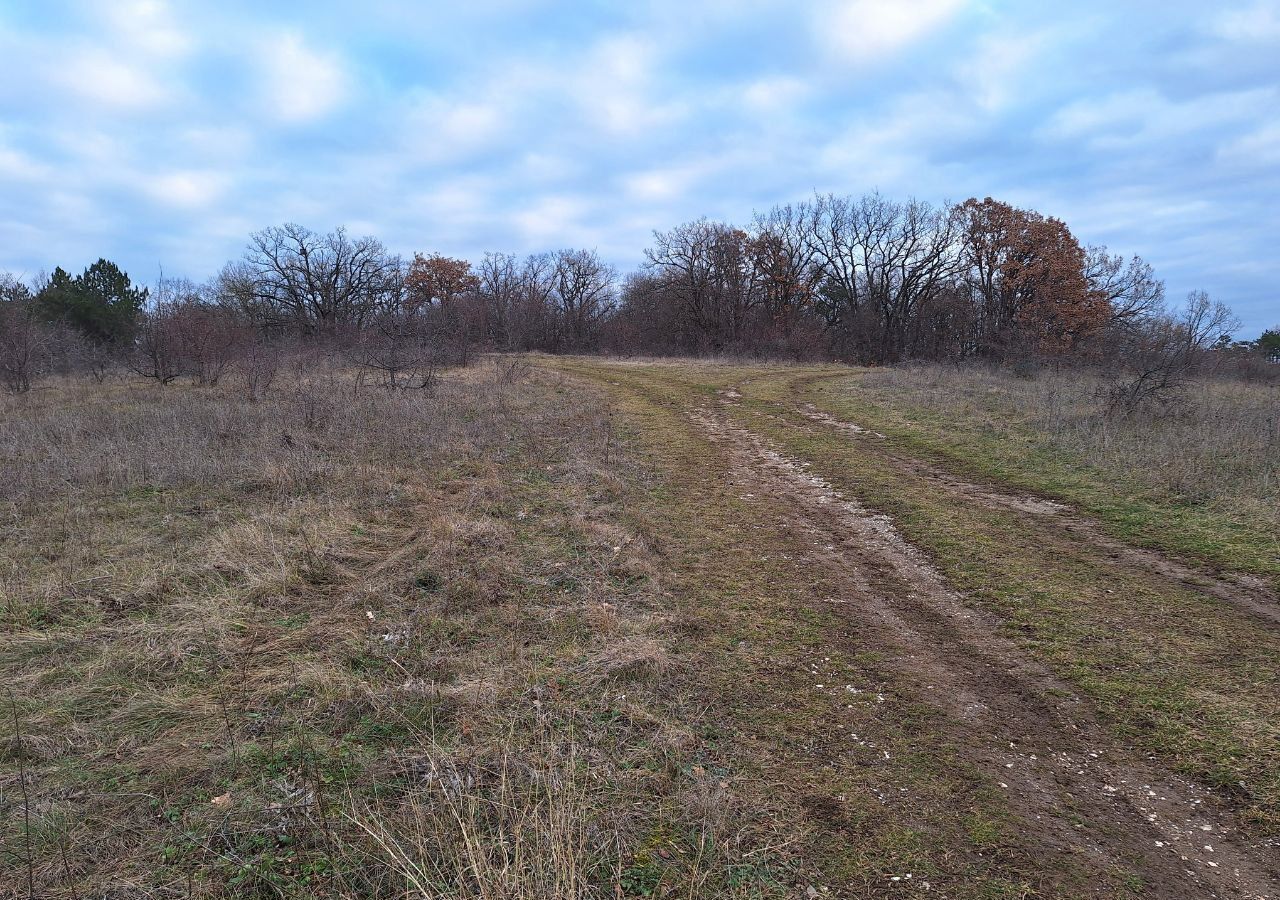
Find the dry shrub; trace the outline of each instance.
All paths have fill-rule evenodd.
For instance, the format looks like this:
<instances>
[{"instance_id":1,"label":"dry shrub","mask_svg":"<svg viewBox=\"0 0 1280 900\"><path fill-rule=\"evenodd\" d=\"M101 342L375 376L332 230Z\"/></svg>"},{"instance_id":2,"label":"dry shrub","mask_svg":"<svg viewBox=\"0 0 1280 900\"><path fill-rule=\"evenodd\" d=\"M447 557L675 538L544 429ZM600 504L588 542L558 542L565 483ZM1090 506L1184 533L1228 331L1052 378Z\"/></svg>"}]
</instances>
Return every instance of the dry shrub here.
<instances>
[{"instance_id":1,"label":"dry shrub","mask_svg":"<svg viewBox=\"0 0 1280 900\"><path fill-rule=\"evenodd\" d=\"M457 448L463 456L475 456L504 443L513 433L512 409L499 409L496 400L468 382L449 381L436 399L419 392L390 392L360 386L339 371L284 379L269 393L253 398L222 385L199 390L169 390L146 384L95 385L67 382L48 392L0 400L0 462L7 476L0 483L0 501L17 504L122 491L191 486L245 489L257 484L289 496L334 482L340 472L360 478L373 466L416 466L424 457Z\"/></svg>"},{"instance_id":2,"label":"dry shrub","mask_svg":"<svg viewBox=\"0 0 1280 900\"><path fill-rule=\"evenodd\" d=\"M532 375L532 368L527 356L515 354L517 355L494 355L493 360L493 377L496 384L503 385L512 385L522 383Z\"/></svg>"},{"instance_id":3,"label":"dry shrub","mask_svg":"<svg viewBox=\"0 0 1280 900\"><path fill-rule=\"evenodd\" d=\"M344 814L367 838L360 850L393 871L408 892L404 896L435 900L470 898L482 900L569 900L601 896L592 886L591 871L597 848L592 846L589 826L592 816L587 785L572 746L553 752L527 747L509 748L486 763L464 766L436 752L414 759L409 770L419 785L393 804L373 805L353 801ZM531 750L538 760L530 764Z\"/></svg>"},{"instance_id":4,"label":"dry shrub","mask_svg":"<svg viewBox=\"0 0 1280 900\"><path fill-rule=\"evenodd\" d=\"M622 620L616 605L606 601L602 601L591 605L587 608L586 617L588 624L594 633L604 638L608 638L618 633L622 626Z\"/></svg>"},{"instance_id":5,"label":"dry shrub","mask_svg":"<svg viewBox=\"0 0 1280 900\"><path fill-rule=\"evenodd\" d=\"M282 354L278 348L274 347L262 340L248 342L241 354L237 371L247 397L251 401L255 402L264 399L279 375L283 361Z\"/></svg>"}]
</instances>

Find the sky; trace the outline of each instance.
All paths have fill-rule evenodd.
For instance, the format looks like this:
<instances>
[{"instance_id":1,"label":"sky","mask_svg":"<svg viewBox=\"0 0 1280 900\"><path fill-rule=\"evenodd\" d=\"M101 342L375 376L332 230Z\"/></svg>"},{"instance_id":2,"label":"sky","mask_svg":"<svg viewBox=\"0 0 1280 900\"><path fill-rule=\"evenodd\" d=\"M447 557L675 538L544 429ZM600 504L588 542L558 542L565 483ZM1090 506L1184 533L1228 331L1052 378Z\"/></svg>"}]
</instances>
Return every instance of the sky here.
<instances>
[{"instance_id":1,"label":"sky","mask_svg":"<svg viewBox=\"0 0 1280 900\"><path fill-rule=\"evenodd\" d=\"M163 274L204 279L241 254L252 231L286 222L376 236L397 253L436 252L476 259L486 250L522 253L567 247L592 247L623 270L638 266L653 231L703 216L742 223L770 205L828 192L946 201L991 196L1064 219L1081 241L1150 260L1175 300L1198 288L1234 307L1249 338L1280 320L1280 0L1074 0L1070 3L931 0L635 0L624 2L332 0L184 2L177 0L0 0L0 268L28 278L57 264L75 272L104 255L145 283Z\"/></svg>"}]
</instances>

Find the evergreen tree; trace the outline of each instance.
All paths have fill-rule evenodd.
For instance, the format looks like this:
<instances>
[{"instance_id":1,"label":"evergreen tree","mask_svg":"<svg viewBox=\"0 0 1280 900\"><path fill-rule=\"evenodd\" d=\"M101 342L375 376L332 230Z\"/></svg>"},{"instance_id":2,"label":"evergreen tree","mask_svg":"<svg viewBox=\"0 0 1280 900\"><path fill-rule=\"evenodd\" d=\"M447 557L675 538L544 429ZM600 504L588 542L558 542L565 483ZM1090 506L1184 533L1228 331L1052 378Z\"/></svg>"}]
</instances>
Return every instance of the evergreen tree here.
<instances>
[{"instance_id":1,"label":"evergreen tree","mask_svg":"<svg viewBox=\"0 0 1280 900\"><path fill-rule=\"evenodd\" d=\"M105 259L100 259L75 278L58 267L37 297L37 307L41 316L51 322L62 322L76 329L92 342L103 344L121 344L132 338L147 297L147 289L133 287L127 274L115 264Z\"/></svg>"},{"instance_id":2,"label":"evergreen tree","mask_svg":"<svg viewBox=\"0 0 1280 900\"><path fill-rule=\"evenodd\" d=\"M1264 331L1254 344L1263 355L1268 358L1280 361L1280 325L1274 328Z\"/></svg>"}]
</instances>

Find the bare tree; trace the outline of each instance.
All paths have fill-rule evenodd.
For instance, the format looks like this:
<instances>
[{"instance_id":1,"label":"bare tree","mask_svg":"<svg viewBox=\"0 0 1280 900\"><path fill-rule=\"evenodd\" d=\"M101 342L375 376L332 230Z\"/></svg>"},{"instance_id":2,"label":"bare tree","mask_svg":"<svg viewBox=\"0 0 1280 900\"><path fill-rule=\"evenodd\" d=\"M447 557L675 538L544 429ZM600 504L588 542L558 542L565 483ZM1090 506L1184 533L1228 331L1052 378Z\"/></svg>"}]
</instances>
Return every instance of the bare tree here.
<instances>
[{"instance_id":1,"label":"bare tree","mask_svg":"<svg viewBox=\"0 0 1280 900\"><path fill-rule=\"evenodd\" d=\"M1085 276L1090 291L1103 300L1110 307L1110 319L1112 326L1126 327L1160 313L1164 302L1164 285L1155 275L1151 266L1136 255L1126 260L1120 255L1109 254L1104 246L1091 246L1086 249Z\"/></svg>"},{"instance_id":2,"label":"bare tree","mask_svg":"<svg viewBox=\"0 0 1280 900\"><path fill-rule=\"evenodd\" d=\"M585 349L594 342L599 324L614 307L616 271L592 250L561 250L554 255L553 281L554 287L553 298L563 340L573 349Z\"/></svg>"},{"instance_id":3,"label":"bare tree","mask_svg":"<svg viewBox=\"0 0 1280 900\"><path fill-rule=\"evenodd\" d=\"M231 366L243 348L249 343L251 330L231 305L219 302L218 285L199 286L185 279L162 279L152 294L152 310L161 310L177 355L179 368L201 385L215 385Z\"/></svg>"},{"instance_id":4,"label":"bare tree","mask_svg":"<svg viewBox=\"0 0 1280 900\"><path fill-rule=\"evenodd\" d=\"M176 325L181 351L189 374L201 385L216 385L236 360L244 348L250 343L248 330L225 309L202 303L191 303L176 311Z\"/></svg>"},{"instance_id":5,"label":"bare tree","mask_svg":"<svg viewBox=\"0 0 1280 900\"><path fill-rule=\"evenodd\" d=\"M514 255L503 253L486 253L478 267L476 275L478 280L477 293L484 310L484 326L487 337L497 346L506 349L518 344L518 336L514 333L517 321L522 289L519 264Z\"/></svg>"},{"instance_id":6,"label":"bare tree","mask_svg":"<svg viewBox=\"0 0 1280 900\"><path fill-rule=\"evenodd\" d=\"M887 203L875 198L874 202L864 204L861 216L865 235L863 292L867 303L875 312L878 329L876 355L880 361L897 361L913 352L910 340L923 308L934 303L953 282L959 268L955 248L957 232L954 215L914 200L901 204Z\"/></svg>"},{"instance_id":7,"label":"bare tree","mask_svg":"<svg viewBox=\"0 0 1280 900\"><path fill-rule=\"evenodd\" d=\"M753 241L755 265L760 275L763 302L773 326L786 336L815 301L823 273L812 237L815 232L816 209L811 203L777 205L767 212L755 215Z\"/></svg>"},{"instance_id":8,"label":"bare tree","mask_svg":"<svg viewBox=\"0 0 1280 900\"><path fill-rule=\"evenodd\" d=\"M358 327L387 299L388 292L399 287L401 276L400 259L388 253L380 242L370 236L351 240L341 228L322 236L294 223L265 229L253 235L242 262L227 267L221 277L223 288L253 320L264 326L293 327L305 334L333 334L345 326Z\"/></svg>"},{"instance_id":9,"label":"bare tree","mask_svg":"<svg viewBox=\"0 0 1280 900\"><path fill-rule=\"evenodd\" d=\"M169 304L160 304L153 307L145 313L138 328L135 343L127 359L129 368L136 374L167 385L186 373L182 351L182 343L177 324L176 308Z\"/></svg>"},{"instance_id":10,"label":"bare tree","mask_svg":"<svg viewBox=\"0 0 1280 900\"><path fill-rule=\"evenodd\" d=\"M512 346L517 349L558 349L560 334L555 315L555 259L553 254L531 254L523 262L520 273L520 288L518 304L511 326L514 339Z\"/></svg>"},{"instance_id":11,"label":"bare tree","mask_svg":"<svg viewBox=\"0 0 1280 900\"><path fill-rule=\"evenodd\" d=\"M1229 339L1232 332L1241 328L1241 321L1228 306L1220 301L1213 301L1205 291L1193 291L1188 296L1180 322L1184 343L1188 352L1204 351Z\"/></svg>"},{"instance_id":12,"label":"bare tree","mask_svg":"<svg viewBox=\"0 0 1280 900\"><path fill-rule=\"evenodd\" d=\"M936 209L921 201L892 202L875 192L859 198L819 196L802 218L810 230L808 237L821 272L816 308L828 329L838 336L839 343L867 361L895 361L909 356L930 355L943 346L961 348L954 335L940 334L940 330L969 320L957 302L956 284L959 270L957 218L950 209Z\"/></svg>"},{"instance_id":13,"label":"bare tree","mask_svg":"<svg viewBox=\"0 0 1280 900\"><path fill-rule=\"evenodd\" d=\"M682 352L701 349L695 340L693 333L678 319L679 305L672 297L672 291L663 276L651 270L630 273L623 281L618 310L609 320L605 329L605 344L610 351L628 356L637 352L663 353Z\"/></svg>"},{"instance_id":14,"label":"bare tree","mask_svg":"<svg viewBox=\"0 0 1280 900\"><path fill-rule=\"evenodd\" d=\"M646 302L652 309L665 299L672 307L689 349L704 349L717 346L720 341L718 318L715 313L713 260L712 249L720 225L701 219L675 227L667 232L654 231L653 245L645 251L651 278L642 282L638 281L628 284L628 295L635 303Z\"/></svg>"},{"instance_id":15,"label":"bare tree","mask_svg":"<svg viewBox=\"0 0 1280 900\"><path fill-rule=\"evenodd\" d=\"M346 354L359 368L361 376L372 375L388 390L429 390L435 387L444 356L438 337L429 328L420 316L382 311L358 335Z\"/></svg>"},{"instance_id":16,"label":"bare tree","mask_svg":"<svg viewBox=\"0 0 1280 900\"><path fill-rule=\"evenodd\" d=\"M53 330L41 322L37 316L31 293L26 287L7 273L0 273L0 380L11 393L25 393L31 389L33 380L48 369L54 340Z\"/></svg>"},{"instance_id":17,"label":"bare tree","mask_svg":"<svg viewBox=\"0 0 1280 900\"><path fill-rule=\"evenodd\" d=\"M643 286L651 303L663 302L672 308L666 315L675 321L676 341L687 349L698 351L719 350L737 346L744 337L754 310L760 303L762 295L754 248L747 233L726 224L701 219L677 227L667 232L654 232L654 245L646 250L647 270L653 281L631 283L628 296L638 299L637 291Z\"/></svg>"},{"instance_id":18,"label":"bare tree","mask_svg":"<svg viewBox=\"0 0 1280 900\"><path fill-rule=\"evenodd\" d=\"M423 302L421 287L409 288L406 277L399 277L388 283L383 301L353 336L353 341L344 353L358 368L361 380L370 375L388 390L428 390L434 388L440 367L447 361L448 351L456 336L455 311L450 303L434 305ZM402 270L400 275L407 276L411 270Z\"/></svg>"},{"instance_id":19,"label":"bare tree","mask_svg":"<svg viewBox=\"0 0 1280 900\"><path fill-rule=\"evenodd\" d=\"M1178 400L1202 356L1213 347L1228 340L1231 332L1240 327L1240 321L1224 303L1213 301L1204 291L1193 291L1179 314L1154 316L1132 331L1130 340L1123 357L1126 375L1111 385L1107 393L1109 413L1131 414L1151 403L1166 406Z\"/></svg>"},{"instance_id":20,"label":"bare tree","mask_svg":"<svg viewBox=\"0 0 1280 900\"><path fill-rule=\"evenodd\" d=\"M822 271L822 283L819 295L819 311L829 327L849 326L857 319L863 308L863 289L866 284L867 248L876 240L872 228L885 220L881 213L884 204L878 193L858 199L833 195L820 196L815 199L813 215L807 218L810 229L808 237Z\"/></svg>"}]
</instances>

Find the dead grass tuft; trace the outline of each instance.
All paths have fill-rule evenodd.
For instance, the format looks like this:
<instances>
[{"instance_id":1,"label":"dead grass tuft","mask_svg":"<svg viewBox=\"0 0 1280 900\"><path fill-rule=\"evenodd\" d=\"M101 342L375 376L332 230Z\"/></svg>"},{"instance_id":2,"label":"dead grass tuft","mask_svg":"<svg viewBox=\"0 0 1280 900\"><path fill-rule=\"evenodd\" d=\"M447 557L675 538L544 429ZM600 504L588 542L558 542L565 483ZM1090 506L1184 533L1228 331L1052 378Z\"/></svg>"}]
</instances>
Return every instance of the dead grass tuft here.
<instances>
[{"instance_id":1,"label":"dead grass tuft","mask_svg":"<svg viewBox=\"0 0 1280 900\"><path fill-rule=\"evenodd\" d=\"M416 785L391 807L353 802L343 814L368 838L359 850L382 862L401 878L409 896L442 900L446 898L481 898L485 900L575 900L602 895L593 885L598 878L589 827L592 814L585 777L571 745L552 754L538 753L539 762L530 764L528 750L461 766L441 754L428 753L406 762Z\"/></svg>"},{"instance_id":2,"label":"dead grass tuft","mask_svg":"<svg viewBox=\"0 0 1280 900\"><path fill-rule=\"evenodd\" d=\"M599 677L615 679L623 682L662 678L673 670L675 663L665 645L645 634L627 636L605 641L603 646L593 658L591 665Z\"/></svg>"}]
</instances>

